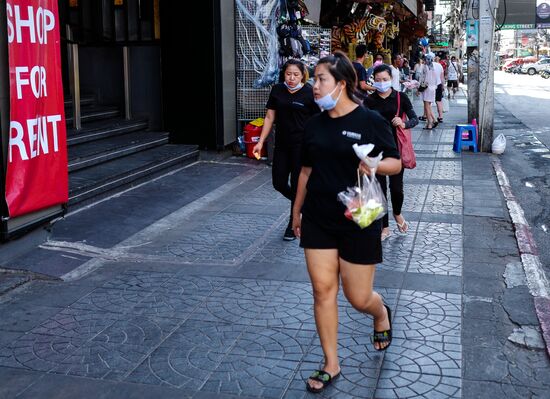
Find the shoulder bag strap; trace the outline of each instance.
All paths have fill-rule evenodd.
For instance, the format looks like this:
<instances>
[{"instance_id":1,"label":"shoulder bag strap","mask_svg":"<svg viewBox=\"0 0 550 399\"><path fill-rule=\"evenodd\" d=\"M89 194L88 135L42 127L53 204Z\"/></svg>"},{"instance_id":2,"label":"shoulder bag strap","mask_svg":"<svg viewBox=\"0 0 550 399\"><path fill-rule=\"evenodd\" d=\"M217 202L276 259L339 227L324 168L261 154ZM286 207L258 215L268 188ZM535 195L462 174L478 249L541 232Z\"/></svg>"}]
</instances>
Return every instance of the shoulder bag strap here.
<instances>
[{"instance_id":1,"label":"shoulder bag strap","mask_svg":"<svg viewBox=\"0 0 550 399\"><path fill-rule=\"evenodd\" d=\"M400 92L397 91L396 94L397 92L397 111L396 116L399 116L400 114Z\"/></svg>"}]
</instances>

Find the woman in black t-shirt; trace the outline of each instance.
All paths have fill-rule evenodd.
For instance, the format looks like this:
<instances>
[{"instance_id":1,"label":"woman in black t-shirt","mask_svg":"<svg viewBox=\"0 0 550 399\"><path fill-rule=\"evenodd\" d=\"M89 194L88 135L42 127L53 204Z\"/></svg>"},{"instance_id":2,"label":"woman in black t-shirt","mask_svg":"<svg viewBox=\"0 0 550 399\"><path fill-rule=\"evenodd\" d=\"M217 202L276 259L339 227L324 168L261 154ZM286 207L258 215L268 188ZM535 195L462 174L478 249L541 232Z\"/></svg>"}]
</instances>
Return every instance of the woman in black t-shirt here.
<instances>
[{"instance_id":1,"label":"woman in black t-shirt","mask_svg":"<svg viewBox=\"0 0 550 399\"><path fill-rule=\"evenodd\" d=\"M326 111L312 117L306 125L303 143L302 164L294 208L293 228L304 250L308 270L313 287L315 320L325 358L324 369L314 371L306 383L307 390L320 393L340 372L337 350L338 313L337 298L340 278L344 294L354 309L374 316L374 345L377 350L385 350L391 342L391 310L384 304L380 295L373 290L375 264L382 262L381 227L380 220L363 229L344 216L345 206L337 200L337 194L356 184L358 166L364 174L371 171L356 157L352 144L375 144L373 156L383 151L384 159L378 164L378 174L398 174L401 169L398 152L392 137L389 123L377 113L364 108L354 94L357 78L351 62L344 53L338 52L320 60L315 69L315 84L313 89L315 100L322 110Z\"/></svg>"},{"instance_id":2,"label":"woman in black t-shirt","mask_svg":"<svg viewBox=\"0 0 550 399\"><path fill-rule=\"evenodd\" d=\"M414 127L418 124L418 118L407 95L394 91L391 86L392 78L390 66L385 65L380 65L374 69L373 73L375 81L374 86L377 91L364 100L364 104L370 109L377 111L387 120L391 123L394 140L397 144L397 136L396 127L399 126L406 129ZM389 185L391 196L393 215L400 233L406 233L408 229L408 223L401 214L404 199L403 180L404 168L400 173L389 177ZM383 218L382 241L386 239L390 234L388 213ZM387 198L387 176L376 175L379 181ZM401 117L404 112L407 116L408 120L404 122ZM398 95L400 99L399 110L398 109Z\"/></svg>"},{"instance_id":3,"label":"woman in black t-shirt","mask_svg":"<svg viewBox=\"0 0 550 399\"><path fill-rule=\"evenodd\" d=\"M313 115L320 111L314 101L312 87L305 83L308 78L307 68L300 60L290 59L282 67L284 82L273 86L266 106L267 110L260 138L253 151L258 158L267 137L275 123L276 131L274 155L272 170L273 187L291 201L291 214L283 238L287 241L293 241L296 237L292 229L292 211L301 164L300 161L301 145L305 123Z\"/></svg>"}]
</instances>

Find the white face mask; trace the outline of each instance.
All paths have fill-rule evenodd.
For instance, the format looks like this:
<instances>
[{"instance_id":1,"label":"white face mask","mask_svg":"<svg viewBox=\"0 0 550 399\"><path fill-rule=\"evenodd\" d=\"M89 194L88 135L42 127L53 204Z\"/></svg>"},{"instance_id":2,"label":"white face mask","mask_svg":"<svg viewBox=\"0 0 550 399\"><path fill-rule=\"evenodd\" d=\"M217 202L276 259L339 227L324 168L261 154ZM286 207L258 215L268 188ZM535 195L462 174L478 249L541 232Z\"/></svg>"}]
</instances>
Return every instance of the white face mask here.
<instances>
[{"instance_id":1,"label":"white face mask","mask_svg":"<svg viewBox=\"0 0 550 399\"><path fill-rule=\"evenodd\" d=\"M284 84L289 91L291 92L295 92L299 90L303 87L303 84L301 82L297 84L297 85L293 87L289 86L287 82L285 80Z\"/></svg>"},{"instance_id":2,"label":"white face mask","mask_svg":"<svg viewBox=\"0 0 550 399\"><path fill-rule=\"evenodd\" d=\"M332 99L332 95L338 87L339 83L338 83L334 89L328 94L315 101L321 110L322 111L327 110L331 110L335 108L343 91L343 88L340 92L340 93L336 99Z\"/></svg>"},{"instance_id":3,"label":"white face mask","mask_svg":"<svg viewBox=\"0 0 550 399\"><path fill-rule=\"evenodd\" d=\"M380 82L374 82L373 86L378 90L376 91L383 93L389 90L392 86L392 82L390 81L384 81Z\"/></svg>"}]
</instances>

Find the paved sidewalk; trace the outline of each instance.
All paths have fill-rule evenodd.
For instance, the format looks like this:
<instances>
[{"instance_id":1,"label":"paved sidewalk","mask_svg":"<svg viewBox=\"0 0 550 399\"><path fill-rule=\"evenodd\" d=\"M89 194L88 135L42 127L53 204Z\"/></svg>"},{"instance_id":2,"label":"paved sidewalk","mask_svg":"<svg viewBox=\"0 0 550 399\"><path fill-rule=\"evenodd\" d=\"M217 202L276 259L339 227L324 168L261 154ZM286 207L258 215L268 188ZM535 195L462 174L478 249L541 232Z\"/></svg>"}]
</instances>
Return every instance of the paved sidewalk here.
<instances>
[{"instance_id":1,"label":"paved sidewalk","mask_svg":"<svg viewBox=\"0 0 550 399\"><path fill-rule=\"evenodd\" d=\"M2 264L64 279L51 282L31 281L24 290L4 297L0 307L0 398L305 398L550 398L550 360L545 352L531 296L525 282L513 230L487 154L452 153L454 123L465 122L466 100L462 96L452 103L441 127L431 131L415 128L414 137L419 166L406 173L404 215L411 223L408 235L399 235L392 219L393 235L384 242L384 263L377 268L376 288L394 310L394 341L386 353L376 352L371 345L372 320L354 310L340 297L340 352L343 375L321 395L307 394L304 380L323 361L312 313L312 295L302 252L296 242L282 242L289 203L271 188L271 170L257 162L234 158L201 162L56 223L47 243L25 256Z\"/></svg>"}]
</instances>

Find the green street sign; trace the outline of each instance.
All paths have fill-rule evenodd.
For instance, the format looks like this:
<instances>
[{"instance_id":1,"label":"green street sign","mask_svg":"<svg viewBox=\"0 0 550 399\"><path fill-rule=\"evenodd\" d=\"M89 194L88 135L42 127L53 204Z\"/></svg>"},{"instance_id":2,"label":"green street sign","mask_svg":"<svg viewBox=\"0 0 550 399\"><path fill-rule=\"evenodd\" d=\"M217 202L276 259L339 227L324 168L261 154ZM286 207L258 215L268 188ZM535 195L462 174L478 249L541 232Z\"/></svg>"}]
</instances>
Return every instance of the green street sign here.
<instances>
[{"instance_id":1,"label":"green street sign","mask_svg":"<svg viewBox=\"0 0 550 399\"><path fill-rule=\"evenodd\" d=\"M449 46L449 42L443 41L441 42L435 42L435 46L443 47L447 47Z\"/></svg>"},{"instance_id":2,"label":"green street sign","mask_svg":"<svg viewBox=\"0 0 550 399\"><path fill-rule=\"evenodd\" d=\"M504 24L501 29L504 30L514 30L531 29L535 29L535 24Z\"/></svg>"}]
</instances>

